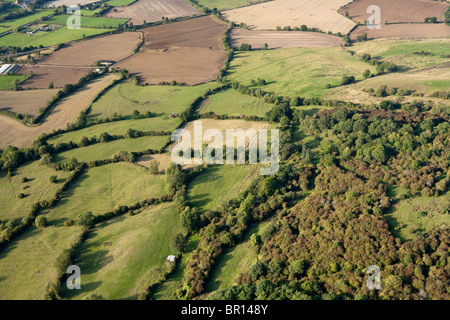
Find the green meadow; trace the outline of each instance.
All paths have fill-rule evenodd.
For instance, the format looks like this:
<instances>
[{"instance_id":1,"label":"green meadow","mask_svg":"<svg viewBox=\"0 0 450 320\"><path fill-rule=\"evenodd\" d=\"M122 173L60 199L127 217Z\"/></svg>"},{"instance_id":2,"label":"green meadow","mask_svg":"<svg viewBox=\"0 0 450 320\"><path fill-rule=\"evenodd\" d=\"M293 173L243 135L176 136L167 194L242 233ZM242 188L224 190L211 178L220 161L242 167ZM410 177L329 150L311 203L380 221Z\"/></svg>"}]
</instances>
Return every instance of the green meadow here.
<instances>
[{"instance_id":1,"label":"green meadow","mask_svg":"<svg viewBox=\"0 0 450 320\"><path fill-rule=\"evenodd\" d=\"M54 265L59 255L65 250L70 248L72 244L76 242L82 231L80 227L61 227L52 226L41 229L32 228L22 234L9 245L0 252L0 300L40 300L44 299L45 289L46 284L57 280L57 274Z\"/></svg>"},{"instance_id":2,"label":"green meadow","mask_svg":"<svg viewBox=\"0 0 450 320\"><path fill-rule=\"evenodd\" d=\"M253 88L260 88L264 91L290 97L299 96L307 98L314 97L321 97L327 92L326 85L338 86L341 82L343 76L353 76L358 80L362 80L362 74L367 68L375 73L375 68L371 65L360 60L339 47L331 47L329 48L299 48L268 50L262 50L246 52L239 52L235 55L235 59L230 63L229 77ZM251 86L251 81L259 78L266 80L266 86Z\"/></svg>"},{"instance_id":3,"label":"green meadow","mask_svg":"<svg viewBox=\"0 0 450 320\"><path fill-rule=\"evenodd\" d=\"M82 16L80 20L82 28L102 28L111 29L116 28L122 25L128 21L128 19L117 19L113 18L95 17L88 17ZM57 15L45 20L45 23L64 25L66 25L68 19L71 15Z\"/></svg>"},{"instance_id":4,"label":"green meadow","mask_svg":"<svg viewBox=\"0 0 450 320\"><path fill-rule=\"evenodd\" d=\"M156 85L146 86L138 86L130 82L121 82L112 87L105 93L93 104L90 118L104 118L109 117L115 113L125 115L130 115L135 109L142 113L149 111L153 113L162 114L180 113L187 109L190 104L198 97L206 93L209 89L213 89L221 85L216 82L211 82L206 84L194 86L160 86Z\"/></svg>"},{"instance_id":5,"label":"green meadow","mask_svg":"<svg viewBox=\"0 0 450 320\"><path fill-rule=\"evenodd\" d=\"M77 263L83 271L81 278L83 284L81 290L65 290L65 295L71 299L81 299L90 294L100 295L107 299L137 299L147 286L158 281L163 274L167 271L166 262L167 255L177 254L170 249L170 242L173 236L182 231L180 216L171 204L164 204L144 210L133 216L122 216L98 225L92 230L80 248Z\"/></svg>"},{"instance_id":6,"label":"green meadow","mask_svg":"<svg viewBox=\"0 0 450 320\"><path fill-rule=\"evenodd\" d=\"M120 7L124 7L129 5L137 1L135 0L108 0L110 1L106 1L106 4L110 5L108 6Z\"/></svg>"},{"instance_id":7,"label":"green meadow","mask_svg":"<svg viewBox=\"0 0 450 320\"><path fill-rule=\"evenodd\" d=\"M0 173L0 220L7 220L21 218L27 215L31 210L31 206L38 201L47 200L51 199L69 174L63 171L56 171L46 166L39 164L39 161L34 161L17 168L12 176L9 178L5 172ZM56 183L50 183L50 176L57 176ZM19 198L20 193L24 195L24 198Z\"/></svg>"},{"instance_id":8,"label":"green meadow","mask_svg":"<svg viewBox=\"0 0 450 320\"><path fill-rule=\"evenodd\" d=\"M209 96L207 100L204 101L198 111L201 114L212 112L219 115L241 115L243 114L248 116L253 115L261 117L264 117L266 112L273 108L273 105L265 102L261 99L248 95L242 94L237 91L229 88L228 90L222 91Z\"/></svg>"},{"instance_id":9,"label":"green meadow","mask_svg":"<svg viewBox=\"0 0 450 320\"><path fill-rule=\"evenodd\" d=\"M86 171L78 178L64 194L60 202L53 208L43 211L49 222L54 224L63 222L67 219L74 219L80 214L90 212L95 215L102 214L113 210L122 205L131 205L137 202L153 197L158 197L167 193L166 180L164 175L151 175L144 168L134 164L121 162L93 168Z\"/></svg>"},{"instance_id":10,"label":"green meadow","mask_svg":"<svg viewBox=\"0 0 450 320\"><path fill-rule=\"evenodd\" d=\"M202 174L194 179L188 186L187 200L195 207L205 210L213 210L221 206L226 205L226 202L237 196L249 186L259 175L259 166L255 165L216 165L210 167Z\"/></svg>"},{"instance_id":11,"label":"green meadow","mask_svg":"<svg viewBox=\"0 0 450 320\"><path fill-rule=\"evenodd\" d=\"M44 17L51 15L54 12L51 10L37 10L35 13L28 15L24 17L18 18L17 19L0 21L0 25L10 27L8 28L13 29L17 27L20 27L27 24L38 20Z\"/></svg>"},{"instance_id":12,"label":"green meadow","mask_svg":"<svg viewBox=\"0 0 450 320\"><path fill-rule=\"evenodd\" d=\"M25 76L23 75L0 75L0 90L12 90L13 88L13 81L17 79L19 84L25 80Z\"/></svg>"},{"instance_id":13,"label":"green meadow","mask_svg":"<svg viewBox=\"0 0 450 320\"><path fill-rule=\"evenodd\" d=\"M81 162L86 162L109 159L119 151L138 152L144 151L150 149L160 151L166 144L170 142L170 136L146 136L141 138L123 139L117 140L105 143L100 143L81 148L71 150L54 155L54 161L58 162L67 160L74 158Z\"/></svg>"}]
</instances>

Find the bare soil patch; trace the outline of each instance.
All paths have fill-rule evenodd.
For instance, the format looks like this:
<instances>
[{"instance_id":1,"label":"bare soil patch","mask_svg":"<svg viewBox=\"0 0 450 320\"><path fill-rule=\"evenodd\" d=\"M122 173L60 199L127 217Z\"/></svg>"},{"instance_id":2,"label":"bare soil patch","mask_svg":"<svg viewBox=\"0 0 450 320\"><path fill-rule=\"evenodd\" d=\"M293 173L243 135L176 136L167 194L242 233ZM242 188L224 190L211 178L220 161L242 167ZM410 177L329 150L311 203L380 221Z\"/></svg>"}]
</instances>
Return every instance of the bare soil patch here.
<instances>
[{"instance_id":1,"label":"bare soil patch","mask_svg":"<svg viewBox=\"0 0 450 320\"><path fill-rule=\"evenodd\" d=\"M184 0L139 0L127 7L116 7L108 12L105 16L115 18L130 18L132 23L135 25L143 24L144 21L149 22L161 21L163 17L173 18L193 16L201 13Z\"/></svg>"},{"instance_id":2,"label":"bare soil patch","mask_svg":"<svg viewBox=\"0 0 450 320\"><path fill-rule=\"evenodd\" d=\"M311 28L317 28L326 32L330 31L334 33L340 32L345 35L356 25L353 21L338 13L339 9L350 2L350 0L275 0L268 2L226 11L222 12L225 18L238 24L244 22L250 29L261 30L275 30L278 26L283 27L288 26L292 27L305 25Z\"/></svg>"},{"instance_id":3,"label":"bare soil patch","mask_svg":"<svg viewBox=\"0 0 450 320\"><path fill-rule=\"evenodd\" d=\"M424 22L425 17L437 17L438 21L443 22L443 16L448 7L448 4L442 2L427 0L356 0L343 7L340 11L344 16L347 12L350 18L355 22L365 24L366 20L370 17L371 13L367 14L367 8L371 5L376 5L380 7L382 17L382 23L415 22Z\"/></svg>"},{"instance_id":4,"label":"bare soil patch","mask_svg":"<svg viewBox=\"0 0 450 320\"><path fill-rule=\"evenodd\" d=\"M367 26L358 26L350 35L350 37L353 41L359 35L366 33L368 38L368 39L385 38L418 38L431 37L450 36L450 27L444 24L394 24L392 25L382 25L380 29L368 29Z\"/></svg>"},{"instance_id":5,"label":"bare soil patch","mask_svg":"<svg viewBox=\"0 0 450 320\"><path fill-rule=\"evenodd\" d=\"M338 46L344 43L341 38L324 34L312 32L303 32L273 31L251 31L239 28L233 28L230 35L231 37L231 45L238 48L242 43L249 44L255 49L263 49L266 43L270 49L287 48L302 47L319 47Z\"/></svg>"},{"instance_id":6,"label":"bare soil patch","mask_svg":"<svg viewBox=\"0 0 450 320\"><path fill-rule=\"evenodd\" d=\"M26 115L30 115L34 116L38 114L39 109L46 106L48 101L57 93L58 89L48 89L46 90L36 90L14 91L2 91L1 94L0 105L0 109L6 110Z\"/></svg>"}]
</instances>

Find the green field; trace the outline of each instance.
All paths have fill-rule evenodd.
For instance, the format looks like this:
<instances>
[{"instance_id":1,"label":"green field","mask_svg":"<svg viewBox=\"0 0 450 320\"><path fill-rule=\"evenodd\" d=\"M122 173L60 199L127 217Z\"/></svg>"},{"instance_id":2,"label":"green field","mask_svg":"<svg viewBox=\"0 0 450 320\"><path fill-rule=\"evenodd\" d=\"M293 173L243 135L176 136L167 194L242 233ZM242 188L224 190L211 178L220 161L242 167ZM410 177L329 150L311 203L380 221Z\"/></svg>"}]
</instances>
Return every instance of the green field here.
<instances>
[{"instance_id":1,"label":"green field","mask_svg":"<svg viewBox=\"0 0 450 320\"><path fill-rule=\"evenodd\" d=\"M147 137L143 137L130 139L124 139L113 141L106 143L101 143L60 153L54 156L54 161L62 161L75 158L80 162L88 162L98 160L110 159L115 154L119 151L138 152L144 151L149 149L158 150L158 151L166 145L170 140L170 136L151 136Z\"/></svg>"},{"instance_id":2,"label":"green field","mask_svg":"<svg viewBox=\"0 0 450 320\"><path fill-rule=\"evenodd\" d=\"M255 165L217 165L209 168L201 175L196 178L189 184L187 198L193 207L197 207L203 210L213 210L218 207L226 205L226 202L239 195L239 193L243 191L258 177L259 171L259 167Z\"/></svg>"},{"instance_id":3,"label":"green field","mask_svg":"<svg viewBox=\"0 0 450 320\"><path fill-rule=\"evenodd\" d=\"M79 142L83 136L91 138L95 136L98 136L105 131L111 135L118 135L125 134L129 128L144 131L173 131L181 124L181 120L178 118L174 118L162 116L163 117L157 117L145 119L117 121L97 125L79 130L73 131L50 138L47 142L52 144L64 142Z\"/></svg>"},{"instance_id":4,"label":"green field","mask_svg":"<svg viewBox=\"0 0 450 320\"><path fill-rule=\"evenodd\" d=\"M57 227L53 226L42 229L31 228L30 230L22 234L7 247L0 252L0 300L33 300L44 299L45 287L48 282L52 282L56 280L56 271L54 264L57 258L65 249L69 249L81 233L81 228L77 227Z\"/></svg>"},{"instance_id":5,"label":"green field","mask_svg":"<svg viewBox=\"0 0 450 320\"><path fill-rule=\"evenodd\" d=\"M258 261L258 256L255 249L250 242L250 237L254 234L261 234L261 232L270 222L264 222L252 226L247 233L243 241L235 246L226 250L220 257L212 272L211 277L207 285L206 290L207 293L228 288L234 285L235 281L241 272L248 270L254 263Z\"/></svg>"},{"instance_id":6,"label":"green field","mask_svg":"<svg viewBox=\"0 0 450 320\"><path fill-rule=\"evenodd\" d=\"M18 168L12 177L8 177L4 172L0 173L0 191L1 195L0 202L0 220L7 220L24 217L29 213L33 204L39 201L51 199L69 174L66 172L60 171L56 171L46 166L39 164L39 160L26 164ZM57 183L50 183L49 176L57 176ZM17 196L22 193L26 196L20 199ZM28 182L22 182L23 178L27 178Z\"/></svg>"},{"instance_id":7,"label":"green field","mask_svg":"<svg viewBox=\"0 0 450 320\"><path fill-rule=\"evenodd\" d=\"M216 8L219 10L223 10L235 8L259 3L263 2L267 2L269 0L197 0L196 2L200 5L201 5L210 9Z\"/></svg>"},{"instance_id":8,"label":"green field","mask_svg":"<svg viewBox=\"0 0 450 320\"><path fill-rule=\"evenodd\" d=\"M23 75L0 75L0 90L12 90L13 88L13 81L17 79L19 83L23 82L25 80L25 76Z\"/></svg>"},{"instance_id":9,"label":"green field","mask_svg":"<svg viewBox=\"0 0 450 320\"><path fill-rule=\"evenodd\" d=\"M128 115L137 110L144 114L147 111L159 114L163 113L167 114L183 112L196 98L204 94L210 89L220 86L220 83L212 82L202 85L186 87L180 86L137 86L130 82L121 82L110 89L99 99L92 106L91 118L103 118L111 116L115 113L119 114Z\"/></svg>"},{"instance_id":10,"label":"green field","mask_svg":"<svg viewBox=\"0 0 450 320\"><path fill-rule=\"evenodd\" d=\"M43 212L50 223L60 223L67 219L72 219L83 213L90 212L95 215L106 213L122 205L131 205L137 202L152 197L158 197L166 193L166 181L164 175L151 175L143 168L133 164L127 163L116 163L90 169L77 179L64 194L62 200L54 207Z\"/></svg>"},{"instance_id":11,"label":"green field","mask_svg":"<svg viewBox=\"0 0 450 320\"><path fill-rule=\"evenodd\" d=\"M166 272L165 260L169 254L176 254L170 248L169 244L173 236L182 231L180 217L176 210L169 204L164 204L148 209L132 217L123 216L101 224L92 230L80 249L80 257L77 262L83 272L81 277L82 289L64 292L70 299L79 299L93 293L100 295L107 299L136 299L145 287L157 281L162 274Z\"/></svg>"},{"instance_id":12,"label":"green field","mask_svg":"<svg viewBox=\"0 0 450 320\"><path fill-rule=\"evenodd\" d=\"M124 7L129 5L137 1L138 0L111 0L106 2L107 5L117 7Z\"/></svg>"},{"instance_id":13,"label":"green field","mask_svg":"<svg viewBox=\"0 0 450 320\"><path fill-rule=\"evenodd\" d=\"M438 197L422 197L406 200L402 200L394 207L393 211L385 216L394 235L405 241L411 240L415 238L420 234L428 232L432 228L450 224L450 213L444 213L445 210L449 211L450 207L450 193L447 192L446 194Z\"/></svg>"},{"instance_id":14,"label":"green field","mask_svg":"<svg viewBox=\"0 0 450 320\"><path fill-rule=\"evenodd\" d=\"M203 114L209 112L214 112L215 114L222 115L228 114L229 115L253 115L261 117L264 117L266 112L272 109L273 105L265 102L261 99L247 95L242 94L235 90L230 89L228 90L219 92L213 95L209 96L207 100L203 102L201 107L199 108L198 113Z\"/></svg>"},{"instance_id":15,"label":"green field","mask_svg":"<svg viewBox=\"0 0 450 320\"><path fill-rule=\"evenodd\" d=\"M30 15L12 20L10 20L0 21L0 25L10 27L8 28L13 29L17 27L20 27L27 24L38 20L43 17L47 16L53 13L53 11L51 10L39 10L34 13Z\"/></svg>"},{"instance_id":16,"label":"green field","mask_svg":"<svg viewBox=\"0 0 450 320\"><path fill-rule=\"evenodd\" d=\"M354 76L358 80L362 79L362 74L367 68L375 73L375 68L371 65L353 57L339 47L329 48L301 48L253 51L249 52L238 52L230 65L229 77L251 87L251 80L266 79L267 85L260 87L264 91L288 96L314 97L321 97L327 92L326 85L329 84L333 87L339 85L343 76Z\"/></svg>"},{"instance_id":17,"label":"green field","mask_svg":"<svg viewBox=\"0 0 450 320\"><path fill-rule=\"evenodd\" d=\"M113 18L95 17L81 17L80 22L81 20L81 27L86 28L104 28L111 29L116 28L122 25L128 21L128 19L117 19ZM67 23L67 19L71 16L69 15L58 15L50 18L45 21L45 23L64 25L68 24Z\"/></svg>"},{"instance_id":18,"label":"green field","mask_svg":"<svg viewBox=\"0 0 450 320\"><path fill-rule=\"evenodd\" d=\"M41 31L37 32L30 36L25 33L15 33L9 34L0 38L0 46L4 46L13 45L19 47L23 47L32 46L39 47L40 45L45 46L50 46L58 44L75 40L81 39L85 37L96 35L108 32L104 29L92 28L70 29L64 26L56 30L49 32Z\"/></svg>"},{"instance_id":19,"label":"green field","mask_svg":"<svg viewBox=\"0 0 450 320\"><path fill-rule=\"evenodd\" d=\"M101 8L96 8L98 9L91 10L85 9L81 9L80 11L82 16L86 16L91 17L89 16L94 16L95 14L100 12Z\"/></svg>"}]
</instances>

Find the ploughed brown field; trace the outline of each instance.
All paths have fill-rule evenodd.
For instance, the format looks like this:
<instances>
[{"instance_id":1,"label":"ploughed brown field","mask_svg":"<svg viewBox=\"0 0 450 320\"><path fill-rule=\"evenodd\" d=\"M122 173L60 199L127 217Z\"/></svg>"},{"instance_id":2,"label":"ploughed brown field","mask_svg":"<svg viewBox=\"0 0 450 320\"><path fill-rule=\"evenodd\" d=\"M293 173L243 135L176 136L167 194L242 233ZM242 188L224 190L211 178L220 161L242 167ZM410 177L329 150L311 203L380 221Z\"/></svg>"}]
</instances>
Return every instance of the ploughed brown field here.
<instances>
[{"instance_id":1,"label":"ploughed brown field","mask_svg":"<svg viewBox=\"0 0 450 320\"><path fill-rule=\"evenodd\" d=\"M358 26L350 35L350 37L353 41L359 35L366 33L368 38L368 39L383 38L416 38L429 37L450 36L450 27L444 24L394 24L392 25L382 25L380 29L369 29L365 26Z\"/></svg>"},{"instance_id":2,"label":"ploughed brown field","mask_svg":"<svg viewBox=\"0 0 450 320\"><path fill-rule=\"evenodd\" d=\"M50 89L48 90L35 90L13 91L2 91L1 94L0 105L0 109L6 110L26 115L30 115L34 116L38 114L39 109L42 107L46 107L47 103L52 97L56 95L58 89Z\"/></svg>"},{"instance_id":3,"label":"ploughed brown field","mask_svg":"<svg viewBox=\"0 0 450 320\"><path fill-rule=\"evenodd\" d=\"M169 82L174 80L178 82L193 85L210 81L215 79L220 71L226 58L226 53L223 49L222 40L223 35L228 26L213 16L206 16L188 20L146 28L141 30L144 34L144 44L138 53L127 59L114 65L114 67L127 70L131 73L137 75L142 83L157 84L164 81Z\"/></svg>"},{"instance_id":4,"label":"ploughed brown field","mask_svg":"<svg viewBox=\"0 0 450 320\"><path fill-rule=\"evenodd\" d=\"M149 22L161 21L163 17L172 18L193 16L201 13L195 9L195 8L184 0L139 0L127 7L115 7L116 11L110 10L106 15L107 17L118 18L130 18L133 25L143 24L144 21Z\"/></svg>"},{"instance_id":5,"label":"ploughed brown field","mask_svg":"<svg viewBox=\"0 0 450 320\"><path fill-rule=\"evenodd\" d=\"M0 114L0 148L3 149L8 145L12 145L18 147L30 147L38 136L43 133L49 133L56 129L64 129L68 123L74 123L80 112L87 109L98 95L115 80L119 77L113 74L109 74L91 82L68 97L60 101L56 107L49 114L41 125L35 126L26 126L17 120Z\"/></svg>"},{"instance_id":6,"label":"ploughed brown field","mask_svg":"<svg viewBox=\"0 0 450 320\"><path fill-rule=\"evenodd\" d=\"M367 13L367 8L372 5L380 6L382 23L409 22L424 22L424 19L428 17L437 17L438 21L443 21L443 16L449 5L442 2L427 0L356 0L341 8L340 12L345 15L347 11L350 18L356 22L364 24L366 20L370 17L372 13Z\"/></svg>"},{"instance_id":7,"label":"ploughed brown field","mask_svg":"<svg viewBox=\"0 0 450 320\"><path fill-rule=\"evenodd\" d=\"M243 43L251 45L253 49L263 49L266 43L270 49L304 47L319 47L338 46L344 43L341 38L320 33L313 32L285 31L252 31L239 28L233 28L230 34L231 40L231 46L238 47Z\"/></svg>"},{"instance_id":8,"label":"ploughed brown field","mask_svg":"<svg viewBox=\"0 0 450 320\"><path fill-rule=\"evenodd\" d=\"M109 60L118 61L129 57L140 42L142 38L142 34L138 32L126 32L119 34L106 36L67 45L59 50L44 58L38 61L37 65L28 65L21 68L20 73L25 74L32 71L34 75L29 79L23 82L20 86L27 88L46 89L52 81L55 88L60 88L67 84L72 84L76 83L84 76L95 69L94 65L97 60Z\"/></svg>"}]
</instances>

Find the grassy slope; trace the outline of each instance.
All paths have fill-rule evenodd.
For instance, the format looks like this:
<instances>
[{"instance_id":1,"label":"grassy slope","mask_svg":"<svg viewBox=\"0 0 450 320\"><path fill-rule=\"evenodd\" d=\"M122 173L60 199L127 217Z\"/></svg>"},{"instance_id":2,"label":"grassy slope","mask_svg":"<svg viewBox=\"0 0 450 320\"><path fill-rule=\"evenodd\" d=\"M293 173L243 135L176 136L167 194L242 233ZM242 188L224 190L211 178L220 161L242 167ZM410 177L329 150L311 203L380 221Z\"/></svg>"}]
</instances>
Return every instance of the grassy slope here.
<instances>
[{"instance_id":1,"label":"grassy slope","mask_svg":"<svg viewBox=\"0 0 450 320\"><path fill-rule=\"evenodd\" d=\"M81 20L81 27L86 28L106 28L110 29L112 28L116 28L122 25L128 21L128 19L117 19L113 18L95 17L81 17L80 22ZM57 15L45 20L45 23L49 23L62 25L66 25L68 19L71 15Z\"/></svg>"},{"instance_id":2,"label":"grassy slope","mask_svg":"<svg viewBox=\"0 0 450 320\"><path fill-rule=\"evenodd\" d=\"M235 57L230 66L230 78L238 80L246 85L250 85L252 79L262 78L266 80L268 85L260 87L265 91L270 92L274 92L280 95L310 97L321 97L327 92L326 85L336 86L339 85L344 75L353 76L358 80L362 79L362 74L366 68L374 72L375 68L371 65L363 62L357 58L350 55L339 47L333 47L331 48L300 48L269 50L265 50L246 52L238 52Z\"/></svg>"},{"instance_id":3,"label":"grassy slope","mask_svg":"<svg viewBox=\"0 0 450 320\"><path fill-rule=\"evenodd\" d=\"M150 149L159 150L167 144L170 140L170 136L151 136L149 137L143 137L132 139L123 139L110 142L97 144L77 149L75 149L58 154L54 156L54 160L58 162L73 158L75 158L81 162L88 162L98 160L110 159L115 154L119 151L138 152L144 151Z\"/></svg>"},{"instance_id":4,"label":"grassy slope","mask_svg":"<svg viewBox=\"0 0 450 320\"><path fill-rule=\"evenodd\" d=\"M80 227L49 227L42 229L33 228L24 233L15 240L7 247L0 252L0 300L15 299L35 300L44 298L45 285L49 282L55 280L56 274L54 263L63 250L69 249L71 245L81 233Z\"/></svg>"},{"instance_id":5,"label":"grassy slope","mask_svg":"<svg viewBox=\"0 0 450 320\"><path fill-rule=\"evenodd\" d=\"M272 104L266 103L261 99L247 95L242 94L232 89L230 89L225 91L219 92L213 95L209 96L208 100L204 102L202 106L199 108L198 113L203 114L211 111L218 115L222 115L226 114L231 115L254 115L264 117L266 112L270 110L273 106Z\"/></svg>"},{"instance_id":6,"label":"grassy slope","mask_svg":"<svg viewBox=\"0 0 450 320\"><path fill-rule=\"evenodd\" d=\"M253 180L257 178L259 173L259 167L255 165L244 165L240 166L234 165L222 165L220 166L212 166L204 173L193 180L188 187L188 194L187 198L191 202L193 206L200 208L203 210L212 210L220 206L225 205L227 201L235 197L249 186Z\"/></svg>"},{"instance_id":7,"label":"grassy slope","mask_svg":"<svg viewBox=\"0 0 450 320\"><path fill-rule=\"evenodd\" d=\"M17 18L17 19L1 21L0 25L9 27L9 29L11 29L22 26L31 22L37 21L38 20L43 17L47 16L53 13L53 11L51 10L44 10L42 11L40 10L28 16Z\"/></svg>"},{"instance_id":8,"label":"grassy slope","mask_svg":"<svg viewBox=\"0 0 450 320\"><path fill-rule=\"evenodd\" d=\"M394 207L393 211L385 216L391 228L394 235L405 241L414 239L418 234L427 232L432 228L450 224L450 214L444 214L444 210L449 210L450 202L450 194L448 191L446 194L438 197L420 197L401 201Z\"/></svg>"},{"instance_id":9,"label":"grassy slope","mask_svg":"<svg viewBox=\"0 0 450 320\"><path fill-rule=\"evenodd\" d=\"M80 248L80 257L77 263L83 271L81 280L84 285L80 291L65 292L71 299L79 299L91 293L99 294L108 299L136 299L146 286L158 280L159 276L165 271L165 261L168 255L172 254L169 244L173 236L181 231L181 220L179 215L170 204L165 204L150 209L131 217L125 216L103 223L93 230ZM110 246L105 246L104 242L110 242Z\"/></svg>"},{"instance_id":10,"label":"grassy slope","mask_svg":"<svg viewBox=\"0 0 450 320\"><path fill-rule=\"evenodd\" d=\"M0 46L4 46L13 45L18 47L22 47L33 46L37 47L41 45L45 46L49 46L74 40L82 39L84 34L87 38L88 36L97 35L102 33L109 32L105 29L93 28L87 28L75 29L71 30L64 26L54 31L48 32L41 31L37 32L30 37L25 34L19 33L15 33L9 34L0 38Z\"/></svg>"},{"instance_id":11,"label":"grassy slope","mask_svg":"<svg viewBox=\"0 0 450 320\"><path fill-rule=\"evenodd\" d=\"M166 187L165 176L161 175L150 175L142 167L128 163L116 163L90 169L77 179L72 185L64 194L61 201L54 207L43 212L50 223L59 223L69 218L75 218L80 214L88 212L95 214L101 214L112 210L122 205L130 205L142 200L152 197L159 197L167 192Z\"/></svg>"},{"instance_id":12,"label":"grassy slope","mask_svg":"<svg viewBox=\"0 0 450 320\"><path fill-rule=\"evenodd\" d=\"M201 85L191 87L173 86L137 86L130 82L124 82L118 84L109 90L97 101L92 105L91 118L103 118L111 116L114 113L128 115L137 110L144 114L147 111L160 114L160 113L171 114L172 112L179 113L183 111L198 97L206 93L208 89L217 88L220 84L213 82Z\"/></svg>"},{"instance_id":13,"label":"grassy slope","mask_svg":"<svg viewBox=\"0 0 450 320\"><path fill-rule=\"evenodd\" d=\"M48 142L52 144L60 142L68 142L70 141L79 142L83 136L89 137L98 136L103 132L106 132L112 135L117 134L117 135L126 133L127 129L131 128L136 130L149 131L158 131L162 130L167 131L171 131L177 128L181 124L181 120L179 118L159 117L144 119L119 121L97 125L80 130L70 132L50 138Z\"/></svg>"},{"instance_id":14,"label":"grassy slope","mask_svg":"<svg viewBox=\"0 0 450 320\"><path fill-rule=\"evenodd\" d=\"M61 188L61 181L62 183L69 174L66 172L58 172L46 166L40 165L38 161L34 161L26 164L18 168L13 176L7 179L5 172L0 173L0 220L6 220L24 217L31 211L31 205L39 201L52 198L57 189ZM54 175L59 178L56 184L49 182L49 177ZM27 197L20 199L17 197L19 193L24 193ZM23 177L25 177L30 181L22 183Z\"/></svg>"}]
</instances>

